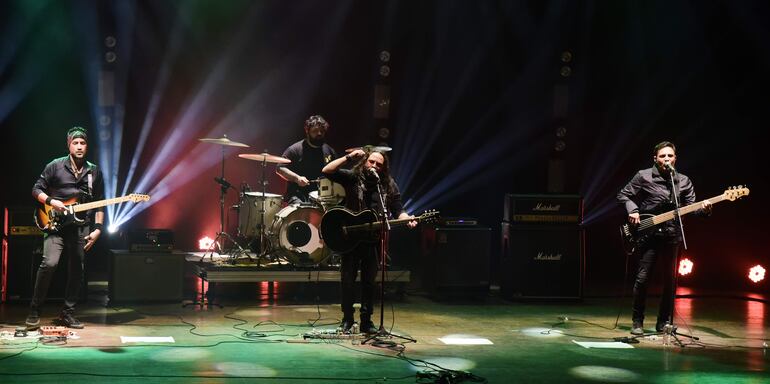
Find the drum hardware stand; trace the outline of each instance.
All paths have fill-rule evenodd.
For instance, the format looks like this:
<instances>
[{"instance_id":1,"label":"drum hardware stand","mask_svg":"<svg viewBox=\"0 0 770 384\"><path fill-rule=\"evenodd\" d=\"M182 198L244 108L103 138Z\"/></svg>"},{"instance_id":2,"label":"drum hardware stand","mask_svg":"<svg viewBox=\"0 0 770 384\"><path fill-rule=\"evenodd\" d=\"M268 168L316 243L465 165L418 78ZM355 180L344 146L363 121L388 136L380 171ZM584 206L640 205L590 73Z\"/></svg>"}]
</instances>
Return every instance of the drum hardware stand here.
<instances>
[{"instance_id":1,"label":"drum hardware stand","mask_svg":"<svg viewBox=\"0 0 770 384\"><path fill-rule=\"evenodd\" d=\"M380 185L379 176L376 183L378 192L379 200L382 209L380 231L380 270L381 274L380 289L380 319L378 331L365 339L361 342L362 346L370 341L377 341L377 337L384 337L397 338L416 343L417 340L405 336L397 335L387 331L384 326L384 311L385 291L388 245L388 238L390 230L390 224L388 218L388 211L383 192Z\"/></svg>"},{"instance_id":2,"label":"drum hardware stand","mask_svg":"<svg viewBox=\"0 0 770 384\"><path fill-rule=\"evenodd\" d=\"M220 229L209 248L199 260L202 263L205 259L207 252L213 262L213 253L215 248L219 248L220 252L224 252L224 247L218 244L218 240L224 237L223 242L229 240L237 250L230 255L231 262L234 263L239 256L245 254L251 261L251 257L232 236L225 231L224 224L224 214L225 196L228 190L233 187L225 178L225 147L222 145L221 176L213 178L220 186Z\"/></svg>"},{"instance_id":3,"label":"drum hardware stand","mask_svg":"<svg viewBox=\"0 0 770 384\"><path fill-rule=\"evenodd\" d=\"M670 269L671 277L671 291L669 295L666 299L669 300L670 314L662 330L657 332L636 336L637 338L654 335L664 335L664 345L668 344L671 337L680 348L685 346L678 336L682 336L695 340L699 340L699 337L677 332L678 327L674 323L675 301L677 286L677 273L679 261L679 254L678 249L676 253L672 258ZM676 173L675 169L667 163L666 165L669 169L670 182L672 188L673 202L675 206L675 219L678 223L682 237L682 243L685 250L687 250L687 244L682 220L680 212L679 190L675 181L674 177Z\"/></svg>"},{"instance_id":4,"label":"drum hardware stand","mask_svg":"<svg viewBox=\"0 0 770 384\"><path fill-rule=\"evenodd\" d=\"M265 171L267 164L267 157L263 156L262 161L258 162L261 166L261 178L260 183L262 187L261 190L261 204L259 212L260 217L259 232L259 253L257 256L257 267L260 267L263 258L267 257L269 249L265 243L266 239L265 232L266 228L265 221L266 188L268 184ZM267 149L263 152L267 155Z\"/></svg>"}]
</instances>

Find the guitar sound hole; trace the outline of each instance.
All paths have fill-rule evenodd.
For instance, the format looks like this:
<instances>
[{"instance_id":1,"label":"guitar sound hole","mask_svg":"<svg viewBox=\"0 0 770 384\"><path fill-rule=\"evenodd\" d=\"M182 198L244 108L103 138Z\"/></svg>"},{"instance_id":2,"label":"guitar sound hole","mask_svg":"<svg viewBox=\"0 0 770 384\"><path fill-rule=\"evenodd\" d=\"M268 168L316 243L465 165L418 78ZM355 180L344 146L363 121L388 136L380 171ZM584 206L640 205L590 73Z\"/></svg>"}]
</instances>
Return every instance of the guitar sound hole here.
<instances>
[{"instance_id":1,"label":"guitar sound hole","mask_svg":"<svg viewBox=\"0 0 770 384\"><path fill-rule=\"evenodd\" d=\"M296 247L300 247L306 245L310 241L311 237L311 232L310 228L307 223L298 221L290 224L287 233L287 239L292 246Z\"/></svg>"}]
</instances>

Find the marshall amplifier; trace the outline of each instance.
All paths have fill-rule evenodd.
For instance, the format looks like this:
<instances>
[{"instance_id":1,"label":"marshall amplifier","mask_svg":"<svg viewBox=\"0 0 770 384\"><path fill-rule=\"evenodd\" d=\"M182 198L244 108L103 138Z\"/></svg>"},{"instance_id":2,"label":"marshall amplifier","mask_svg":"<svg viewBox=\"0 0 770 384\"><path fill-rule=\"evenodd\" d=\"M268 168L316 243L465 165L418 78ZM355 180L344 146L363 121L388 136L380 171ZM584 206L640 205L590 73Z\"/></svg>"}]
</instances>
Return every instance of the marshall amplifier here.
<instances>
[{"instance_id":1,"label":"marshall amplifier","mask_svg":"<svg viewBox=\"0 0 770 384\"><path fill-rule=\"evenodd\" d=\"M166 229L135 229L128 232L128 247L131 252L155 252L170 253L173 249L173 231Z\"/></svg>"},{"instance_id":2,"label":"marshall amplifier","mask_svg":"<svg viewBox=\"0 0 770 384\"><path fill-rule=\"evenodd\" d=\"M502 255L500 272L501 292L507 299L549 299L578 300L582 298L584 270L584 231L578 227L533 225L525 226L502 223Z\"/></svg>"},{"instance_id":3,"label":"marshall amplifier","mask_svg":"<svg viewBox=\"0 0 770 384\"><path fill-rule=\"evenodd\" d=\"M515 224L578 224L582 223L583 215L583 209L582 198L577 195L532 195L506 194L504 199L503 222Z\"/></svg>"}]
</instances>

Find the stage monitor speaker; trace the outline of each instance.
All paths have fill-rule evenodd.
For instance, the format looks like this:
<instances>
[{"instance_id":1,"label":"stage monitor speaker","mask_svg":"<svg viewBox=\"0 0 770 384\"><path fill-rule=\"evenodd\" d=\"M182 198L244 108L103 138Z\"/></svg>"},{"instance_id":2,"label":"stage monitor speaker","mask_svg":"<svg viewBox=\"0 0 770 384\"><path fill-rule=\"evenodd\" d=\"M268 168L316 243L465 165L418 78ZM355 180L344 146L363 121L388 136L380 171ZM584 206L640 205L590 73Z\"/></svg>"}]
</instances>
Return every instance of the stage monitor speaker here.
<instances>
[{"instance_id":1,"label":"stage monitor speaker","mask_svg":"<svg viewBox=\"0 0 770 384\"><path fill-rule=\"evenodd\" d=\"M501 235L501 292L504 297L511 299L551 299L578 300L582 298L584 270L584 231L576 226L520 226L502 223Z\"/></svg>"},{"instance_id":2,"label":"stage monitor speaker","mask_svg":"<svg viewBox=\"0 0 770 384\"><path fill-rule=\"evenodd\" d=\"M489 290L490 280L490 228L482 227L434 227L425 230L423 240L423 262L422 275L423 287L434 296L441 296L474 295L487 294Z\"/></svg>"},{"instance_id":3,"label":"stage monitor speaker","mask_svg":"<svg viewBox=\"0 0 770 384\"><path fill-rule=\"evenodd\" d=\"M181 301L183 297L183 288L185 253L176 253L156 252L152 253L138 252L130 252L126 250L110 250L111 268L110 267L109 296L110 302L155 301Z\"/></svg>"}]
</instances>

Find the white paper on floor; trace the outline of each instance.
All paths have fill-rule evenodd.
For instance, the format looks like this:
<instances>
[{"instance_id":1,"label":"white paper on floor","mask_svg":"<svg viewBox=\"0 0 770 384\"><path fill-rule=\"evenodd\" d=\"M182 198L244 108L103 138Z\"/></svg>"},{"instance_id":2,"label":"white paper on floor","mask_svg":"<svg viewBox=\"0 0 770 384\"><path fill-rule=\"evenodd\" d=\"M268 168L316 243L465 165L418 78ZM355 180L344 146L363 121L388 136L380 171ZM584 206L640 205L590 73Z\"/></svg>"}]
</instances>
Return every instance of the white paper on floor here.
<instances>
[{"instance_id":1,"label":"white paper on floor","mask_svg":"<svg viewBox=\"0 0 770 384\"><path fill-rule=\"evenodd\" d=\"M175 343L174 338L169 336L167 337L153 337L131 336L121 336L121 342L124 343L140 342L161 343Z\"/></svg>"},{"instance_id":2,"label":"white paper on floor","mask_svg":"<svg viewBox=\"0 0 770 384\"><path fill-rule=\"evenodd\" d=\"M584 342L573 340L571 340L575 343L585 348L591 348L614 349L633 349L634 347L629 344L621 342Z\"/></svg>"}]
</instances>

